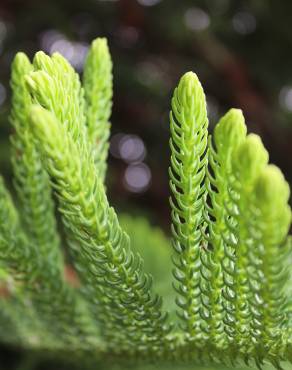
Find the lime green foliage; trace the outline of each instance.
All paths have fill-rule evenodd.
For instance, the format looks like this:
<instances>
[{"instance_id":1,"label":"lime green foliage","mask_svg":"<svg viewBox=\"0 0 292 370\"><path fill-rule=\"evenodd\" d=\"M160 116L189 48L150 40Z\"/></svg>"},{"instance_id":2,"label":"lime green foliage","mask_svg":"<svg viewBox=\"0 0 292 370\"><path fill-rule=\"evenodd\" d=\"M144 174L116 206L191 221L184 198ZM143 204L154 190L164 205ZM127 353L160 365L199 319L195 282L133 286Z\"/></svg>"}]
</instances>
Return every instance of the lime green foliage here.
<instances>
[{"instance_id":1,"label":"lime green foliage","mask_svg":"<svg viewBox=\"0 0 292 370\"><path fill-rule=\"evenodd\" d=\"M129 237L120 227L115 211L109 206L106 196L104 187L94 166L93 158L85 147L74 142L73 138L53 115L39 106L33 106L31 113L32 128L43 156L45 167L54 180L53 185L56 191L60 204L60 210L67 228L75 235L78 245L74 244L78 265L78 269L83 275L85 270L93 275L94 279L85 280L85 284L90 283L91 299L99 298L97 313L102 321L106 335L112 336L114 330L118 328L122 320L122 328L120 328L121 343L132 340L143 346L144 341L158 342L165 331L164 327L165 317L160 310L161 298L150 293L151 281L149 276L143 272L140 257L130 251Z\"/></svg>"},{"instance_id":2,"label":"lime green foliage","mask_svg":"<svg viewBox=\"0 0 292 370\"><path fill-rule=\"evenodd\" d=\"M268 164L268 154L258 136L247 132L242 111L233 108L224 115L215 127L213 137L209 135L205 95L197 76L190 71L183 76L174 92L170 116L171 149L170 178L173 257L169 239L159 229L152 226L144 219L125 215L118 217L107 197L105 184L112 91L112 64L106 40L96 39L87 56L83 79L84 91L77 73L59 53L48 56L41 52L37 53L32 64L23 53L17 54L12 66L12 160L18 209L1 179L0 186L0 342L57 357L65 355L76 364L77 359L88 359L80 365L89 368L101 363L108 369L118 363L126 368L153 361L161 368L185 365L229 367L248 365L261 367L268 362L279 369L282 361L292 361L291 299L288 284L290 277L291 245L287 236L291 221L291 211L288 205L289 188L279 168ZM66 278L64 257L57 228L52 190L65 231L65 236L73 266L78 276L73 284Z\"/></svg>"},{"instance_id":3,"label":"lime green foliage","mask_svg":"<svg viewBox=\"0 0 292 370\"><path fill-rule=\"evenodd\" d=\"M229 315L227 302L222 294L222 290L228 283L228 268L223 275L224 266L232 265L233 255L228 254L229 242L228 244L230 216L228 210L230 205L229 188L227 179L231 176L231 159L239 144L245 139L246 133L246 127L244 122L244 118L241 111L236 109L232 109L224 115L215 127L213 144L211 137L209 139L209 148L208 155L210 167L209 167L206 178L206 185L211 202L209 208L206 202L206 214L209 230L209 241L213 248L212 253L204 253L205 266L210 275L210 279L207 282L207 289L210 301L207 307L209 312L209 335L210 339L215 341L219 347L225 348L227 344L227 334L233 330L233 323L229 326L224 325L224 321L228 324Z\"/></svg>"},{"instance_id":4,"label":"lime green foliage","mask_svg":"<svg viewBox=\"0 0 292 370\"><path fill-rule=\"evenodd\" d=\"M12 98L12 103L11 122L15 131L11 138L12 146L12 161L15 177L15 185L21 208L22 208L21 216L26 229L34 242L42 252L41 256L52 261L51 267L57 270L61 268L62 261L62 257L59 245L59 238L56 230L56 226L53 203L51 197L51 190L47 173L43 168L39 155L33 142L33 137L27 124L28 120L28 116L31 104L31 98L25 84L24 76L33 71L33 67L30 63L26 55L22 53L18 53L14 60L12 68L11 84L13 93Z\"/></svg>"},{"instance_id":5,"label":"lime green foliage","mask_svg":"<svg viewBox=\"0 0 292 370\"><path fill-rule=\"evenodd\" d=\"M81 138L80 136L85 130L85 118L83 92L78 74L74 70L68 62L59 54L55 53L50 57L42 52L37 52L33 61L34 71L25 75L26 85L32 95L33 102L38 104L47 109L53 112L56 117L70 132L74 140L85 141L85 137Z\"/></svg>"},{"instance_id":6,"label":"lime green foliage","mask_svg":"<svg viewBox=\"0 0 292 370\"><path fill-rule=\"evenodd\" d=\"M94 151L94 157L97 169L102 179L104 180L106 169L106 163L109 144L108 145L108 140L110 133L110 129L109 118L111 114L112 98L112 63L107 44L107 40L99 38L94 41L88 54L85 66L83 79L85 96L86 110L88 133L88 137Z\"/></svg>"},{"instance_id":7,"label":"lime green foliage","mask_svg":"<svg viewBox=\"0 0 292 370\"><path fill-rule=\"evenodd\" d=\"M171 137L170 142L171 152L170 185L173 195L170 200L172 209L172 223L173 243L177 256L175 260L175 267L174 274L179 284L174 286L178 293L177 304L182 310L181 316L187 324L182 327L184 331L188 332L191 338L199 339L202 333L201 322L204 318L204 299L205 292L200 290L201 276L200 249L206 247L203 237L204 219L203 214L206 191L204 183L207 158L205 154L207 145L208 126L206 102L203 90L197 77L192 73L187 73L182 78L174 93L172 101L172 110L170 114L170 121Z\"/></svg>"}]
</instances>

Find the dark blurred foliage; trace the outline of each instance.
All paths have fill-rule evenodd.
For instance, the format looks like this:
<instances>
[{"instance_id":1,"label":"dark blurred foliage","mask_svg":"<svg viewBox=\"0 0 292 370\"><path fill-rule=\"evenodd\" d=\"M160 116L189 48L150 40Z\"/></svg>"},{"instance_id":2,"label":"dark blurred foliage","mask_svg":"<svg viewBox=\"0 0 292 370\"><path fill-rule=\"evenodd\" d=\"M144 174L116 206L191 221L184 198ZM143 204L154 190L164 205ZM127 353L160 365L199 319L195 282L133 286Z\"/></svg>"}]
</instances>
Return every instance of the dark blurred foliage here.
<instances>
[{"instance_id":1,"label":"dark blurred foliage","mask_svg":"<svg viewBox=\"0 0 292 370\"><path fill-rule=\"evenodd\" d=\"M180 77L185 71L192 70L197 73L206 91L211 127L229 107L239 107L243 110L250 130L260 134L271 155L271 161L281 167L288 179L292 180L291 152L292 138L292 38L291 23L292 1L252 0L248 1L214 0L197 1L189 0L87 0L78 1L60 0L0 0L0 124L0 161L1 171L7 178L11 178L8 156L8 134L10 130L8 120L10 93L8 86L10 63L15 53L21 49L31 56L40 49L50 52L59 50L81 71L85 53L91 40L100 35L108 38L114 62L114 104L112 120L112 134L129 134L138 136L114 136L112 150L117 157L121 156L125 159L110 157L110 169L108 177L108 185L112 201L124 208L139 208L151 214L157 222L165 226L169 223L167 169L169 160L168 139L168 114L172 90ZM151 174L151 182L145 190Z\"/></svg>"}]
</instances>

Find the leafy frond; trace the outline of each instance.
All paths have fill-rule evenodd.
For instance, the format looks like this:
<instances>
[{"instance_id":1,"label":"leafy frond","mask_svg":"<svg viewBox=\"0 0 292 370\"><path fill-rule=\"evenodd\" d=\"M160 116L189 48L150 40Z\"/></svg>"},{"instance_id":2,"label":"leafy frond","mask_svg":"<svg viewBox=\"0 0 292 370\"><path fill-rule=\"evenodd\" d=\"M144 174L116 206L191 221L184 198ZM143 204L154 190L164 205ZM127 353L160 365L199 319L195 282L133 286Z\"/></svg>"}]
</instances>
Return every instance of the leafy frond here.
<instances>
[{"instance_id":1,"label":"leafy frond","mask_svg":"<svg viewBox=\"0 0 292 370\"><path fill-rule=\"evenodd\" d=\"M176 301L183 310L183 319L187 321L193 314L196 330L192 331L191 338L194 342L194 348L205 348L211 358L220 356L220 350L224 350L226 356L234 360L240 357L247 361L253 357L258 367L268 358L277 367L287 345L288 328L283 329L287 323L286 294L282 287L287 280L287 269L284 268L289 248L286 238L290 223L291 213L287 204L289 192L282 175L276 167L268 166L268 155L259 137L250 133L246 138L246 128L241 111L232 109L217 124L214 131L214 139L209 138L207 164L204 125L193 131L195 123L206 122L196 119L196 108L205 118L205 99L200 85L193 89L184 81L190 81L193 75L187 74L182 79L172 101L171 124L171 154L170 185L173 195L171 202L173 224L172 228L174 245L179 258L174 260L175 268L175 277L181 284L174 287L183 298ZM193 244L189 260L183 259L190 244L185 243L188 231L197 244ZM272 192L268 195L273 183L278 184L277 193L281 193L279 204L272 196ZM195 304L192 308L189 290L193 296ZM271 201L259 202L265 195ZM186 112L193 112L188 120ZM188 136L192 145L186 145ZM266 187L266 192L259 187ZM191 275L185 272L192 271ZM192 218L187 218L192 213Z\"/></svg>"},{"instance_id":2,"label":"leafy frond","mask_svg":"<svg viewBox=\"0 0 292 370\"><path fill-rule=\"evenodd\" d=\"M85 124L86 119L84 109L85 102L83 90L81 86L80 79L78 75L66 59L58 53L54 53L51 57L42 52L37 52L33 61L34 71L26 75L26 82L30 92L33 96L33 102L39 104L45 108L53 112L59 121L66 126L75 140L85 141L86 137Z\"/></svg>"},{"instance_id":3,"label":"leafy frond","mask_svg":"<svg viewBox=\"0 0 292 370\"><path fill-rule=\"evenodd\" d=\"M271 165L265 165L258 173L250 191L251 196L241 200L241 207L246 207L245 211L241 213L241 219L238 223L240 228L245 222L245 235L240 231L241 242L248 245L247 257L247 266L245 272L245 279L249 283L248 290L245 294L249 300L249 317L248 326L243 327L248 331L247 341L253 340L255 355L260 359L266 357L267 347L271 354L279 352L283 348L287 335L285 305L287 298L284 290L288 272L284 265L290 251L286 242L286 238L291 222L291 211L287 203L289 196L289 187L279 169ZM239 328L238 338L242 334L243 328ZM253 153L257 150L253 146ZM244 276L243 271L240 276Z\"/></svg>"},{"instance_id":4,"label":"leafy frond","mask_svg":"<svg viewBox=\"0 0 292 370\"><path fill-rule=\"evenodd\" d=\"M11 138L12 148L12 159L15 181L15 186L22 210L21 216L26 230L28 232L32 242L37 246L40 251L40 255L45 259L52 262L47 266L60 272L62 264L62 257L59 245L60 241L57 233L53 202L51 196L51 189L48 176L46 172L43 168L39 156L33 143L33 138L28 125L28 114L31 103L31 99L28 91L25 85L25 75L34 69L25 54L19 52L15 58L12 65L11 85L12 89L12 101L11 122L15 131Z\"/></svg>"},{"instance_id":5,"label":"leafy frond","mask_svg":"<svg viewBox=\"0 0 292 370\"><path fill-rule=\"evenodd\" d=\"M20 211L16 209L14 202L0 177L0 342L26 349L60 355L83 359L84 368L101 363L108 369L117 361L128 366L153 361L160 366L171 364L206 365L213 364L232 368L254 364L260 369L268 362L280 370L282 361L292 361L291 239L288 234L291 223L291 211L288 204L290 189L278 167L268 164L268 154L260 138L247 132L242 111L233 108L222 117L209 137L205 95L197 77L192 71L183 76L174 92L170 116L171 150L170 180L173 257L171 262L169 240L162 232L141 218L123 215L119 218L109 203L104 184L108 146L112 92L112 64L105 39L97 39L93 43L86 60L84 76L84 92L78 74L60 54L47 55L41 52L37 53L32 65L23 53L18 53L13 62L11 84L13 90L11 120L14 131L11 141L14 178ZM52 189L65 230L65 236L74 266L65 266L56 226ZM170 285L172 267L175 280L173 285L176 297ZM74 275L74 267L79 275L68 280L68 270ZM175 325L168 322L167 310Z\"/></svg>"},{"instance_id":6,"label":"leafy frond","mask_svg":"<svg viewBox=\"0 0 292 370\"><path fill-rule=\"evenodd\" d=\"M93 157L86 147L76 144L63 125L49 112L38 106L34 106L31 111L31 119L33 130L44 159L44 163L53 181L53 185L57 193L64 222L79 243L74 246L83 257L75 260L79 272L84 276L83 272L87 271L88 280L86 280L91 297L97 305L99 319L104 325L105 334L113 339L118 336L135 342L139 346L149 342L153 343L153 348L158 344L166 331L165 318L161 311L161 298L151 293L151 278L143 272L140 258L131 251L127 234L120 227L115 211L109 206L103 185L96 170ZM122 333L116 330L121 325L128 330Z\"/></svg>"},{"instance_id":7,"label":"leafy frond","mask_svg":"<svg viewBox=\"0 0 292 370\"><path fill-rule=\"evenodd\" d=\"M104 180L106 171L106 163L109 145L108 140L110 132L110 125L109 120L111 112L112 102L112 78L112 63L106 39L102 38L98 38L93 41L85 63L83 79L86 107L86 113L88 132L88 138L94 151L94 155L96 166L102 180Z\"/></svg>"},{"instance_id":8,"label":"leafy frond","mask_svg":"<svg viewBox=\"0 0 292 370\"><path fill-rule=\"evenodd\" d=\"M184 329L188 332L191 337L200 338L202 334L200 327L202 323L200 310L202 309L200 299L200 250L207 247L204 240L202 230L204 223L203 213L206 190L204 183L206 165L207 161L206 150L207 145L208 125L205 96L197 76L190 71L182 77L172 99L172 110L170 114L170 127L171 133L170 146L171 150L170 187L173 195L170 201L172 212L172 224L173 244L176 254L174 276L178 283L175 288L179 295L176 302L180 308L179 316L185 321Z\"/></svg>"},{"instance_id":9,"label":"leafy frond","mask_svg":"<svg viewBox=\"0 0 292 370\"><path fill-rule=\"evenodd\" d=\"M208 308L209 325L208 334L210 341L216 343L217 348L221 347L226 348L227 342L227 335L229 327L224 328L225 312L228 319L229 311L229 303L221 293L224 286L228 285L229 279L228 269L233 265L234 259L234 255L230 254L230 247L233 243L230 240L230 230L228 225L232 223L232 217L229 212L230 205L229 190L229 177L232 176L231 161L234 152L246 136L246 128L241 110L232 109L223 116L215 127L213 145L211 135L209 138L208 149L209 165L205 182L208 193L208 201L205 205L205 217L208 224L209 242L212 246L212 250L205 249L202 254L202 260L205 268L211 277L205 281L205 287L209 300L207 308ZM231 324L231 331L233 327Z\"/></svg>"},{"instance_id":10,"label":"leafy frond","mask_svg":"<svg viewBox=\"0 0 292 370\"><path fill-rule=\"evenodd\" d=\"M21 228L18 217L10 196L5 187L1 178L0 185L0 258L2 264L15 280L16 288L19 289L20 299L19 304L24 305L25 301L31 306L30 311L36 310L36 314L31 321L36 328L35 331L47 345L55 348L62 346L66 343L75 346L80 341L76 336L78 332L81 335L86 333L88 342L92 341L91 335L94 329L90 327L90 320L86 318L86 311L83 307L82 302L75 292L65 282L59 271L47 260L40 258L40 254L43 257L36 245L29 240ZM39 314L42 318L41 322L37 323ZM58 322L54 317L59 316Z\"/></svg>"},{"instance_id":11,"label":"leafy frond","mask_svg":"<svg viewBox=\"0 0 292 370\"><path fill-rule=\"evenodd\" d=\"M33 279L32 269L32 265L29 260L32 255L36 253L35 248L31 247L25 243L21 243L26 239L20 228L18 213L15 208L10 195L5 186L2 178L0 178L0 246L1 264L5 270L13 270L16 277L21 276L27 280Z\"/></svg>"},{"instance_id":12,"label":"leafy frond","mask_svg":"<svg viewBox=\"0 0 292 370\"><path fill-rule=\"evenodd\" d=\"M233 235L236 240L234 248L234 254L236 258L234 262L233 281L233 286L229 288L234 291L234 306L228 317L232 321L234 329L233 335L235 340L245 352L244 348L250 344L249 336L250 332L251 314L248 302L250 297L250 280L247 272L249 265L248 258L249 246L251 242L247 227L245 223L249 215L250 204L254 181L266 165L268 161L268 154L263 145L258 135L250 134L238 148L233 158L232 169L233 174L229 191L232 198L232 203L234 210L234 228ZM226 296L228 294L226 288Z\"/></svg>"},{"instance_id":13,"label":"leafy frond","mask_svg":"<svg viewBox=\"0 0 292 370\"><path fill-rule=\"evenodd\" d=\"M14 280L16 285L20 291L27 287L29 292L38 290L36 286L38 266L36 266L37 258L37 251L34 245L29 243L21 228L18 215L15 208L9 193L6 188L1 177L0 179L0 254L1 266ZM14 325L17 338L25 343L25 338L27 338L26 346L32 344L29 338L33 336L40 338L45 329L41 323L36 318L33 313L34 307L28 312L23 298L19 297L14 300L10 308L10 303L2 298L3 301L1 309L2 314L6 317L10 325ZM16 313L19 308L22 313L22 317L23 325L19 325L20 318L15 319ZM47 334L46 343L50 341L49 336ZM29 331L25 323L29 322ZM26 299L30 299L27 295Z\"/></svg>"}]
</instances>

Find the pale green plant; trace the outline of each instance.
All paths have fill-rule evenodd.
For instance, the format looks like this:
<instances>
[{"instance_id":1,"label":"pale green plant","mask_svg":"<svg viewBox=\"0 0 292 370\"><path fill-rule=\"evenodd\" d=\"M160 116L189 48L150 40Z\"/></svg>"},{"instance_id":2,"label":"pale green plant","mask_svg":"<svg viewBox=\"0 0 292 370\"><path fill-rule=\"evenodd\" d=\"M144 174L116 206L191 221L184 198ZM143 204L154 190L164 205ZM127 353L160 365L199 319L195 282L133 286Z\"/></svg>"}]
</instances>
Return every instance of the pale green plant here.
<instances>
[{"instance_id":1,"label":"pale green plant","mask_svg":"<svg viewBox=\"0 0 292 370\"><path fill-rule=\"evenodd\" d=\"M291 302L288 285L290 272L290 240L287 235L291 221L291 211L288 205L289 187L278 167L268 164L268 154L257 134L248 134L242 112L232 108L216 125L213 136L209 134L205 94L197 77L193 72L185 73L174 92L170 116L170 135L171 163L169 168L172 242L175 251L172 260L169 240L160 230L149 225L145 220L124 215L118 216L108 200L104 183L106 172L112 93L112 64L106 40L97 38L92 44L86 60L82 85L78 75L66 60L58 53L49 56L39 51L31 63L23 53L17 53L12 66L12 102L11 123L14 129L11 139L14 179L18 209L1 179L0 186L0 247L1 279L10 293L0 298L0 342L21 348L29 353L72 359L82 367L147 366L154 362L160 367L202 366L210 364L234 368L243 362L260 368L268 362L279 370L283 361L292 361ZM71 260L80 279L73 287L64 274L64 258L57 227L56 210L62 220Z\"/></svg>"}]
</instances>

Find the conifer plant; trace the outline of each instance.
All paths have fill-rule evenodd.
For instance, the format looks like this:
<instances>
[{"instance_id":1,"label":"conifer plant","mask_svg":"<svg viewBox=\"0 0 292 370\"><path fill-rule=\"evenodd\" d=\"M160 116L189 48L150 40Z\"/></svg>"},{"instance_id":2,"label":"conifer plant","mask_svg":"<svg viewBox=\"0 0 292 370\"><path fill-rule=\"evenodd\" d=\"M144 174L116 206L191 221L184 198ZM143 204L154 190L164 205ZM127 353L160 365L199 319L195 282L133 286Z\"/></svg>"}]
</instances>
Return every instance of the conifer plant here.
<instances>
[{"instance_id":1,"label":"conifer plant","mask_svg":"<svg viewBox=\"0 0 292 370\"><path fill-rule=\"evenodd\" d=\"M292 357L291 298L289 292L291 249L288 233L291 221L291 211L288 204L289 187L278 167L268 164L268 154L259 136L248 134L242 113L239 109L231 109L218 121L212 136L208 131L206 100L201 84L193 72L186 73L175 88L171 104L170 121L170 191L172 250L168 239L159 229L151 227L146 220L125 215L118 216L107 197L105 183L112 98L112 64L106 39L96 39L92 44L86 59L82 81L69 63L57 52L51 56L39 51L31 62L24 53L17 53L12 65L11 156L14 175L15 198L10 195L1 178L0 185L0 280L2 286L0 300L0 343L22 350L34 358L53 357L70 364L70 369L98 369L147 367L156 364L161 369L210 366L217 368L248 366L262 368L273 365L276 369L289 368ZM78 277L73 284L64 273L69 259ZM56 218L57 212L61 221L64 235L60 238Z\"/></svg>"}]
</instances>

